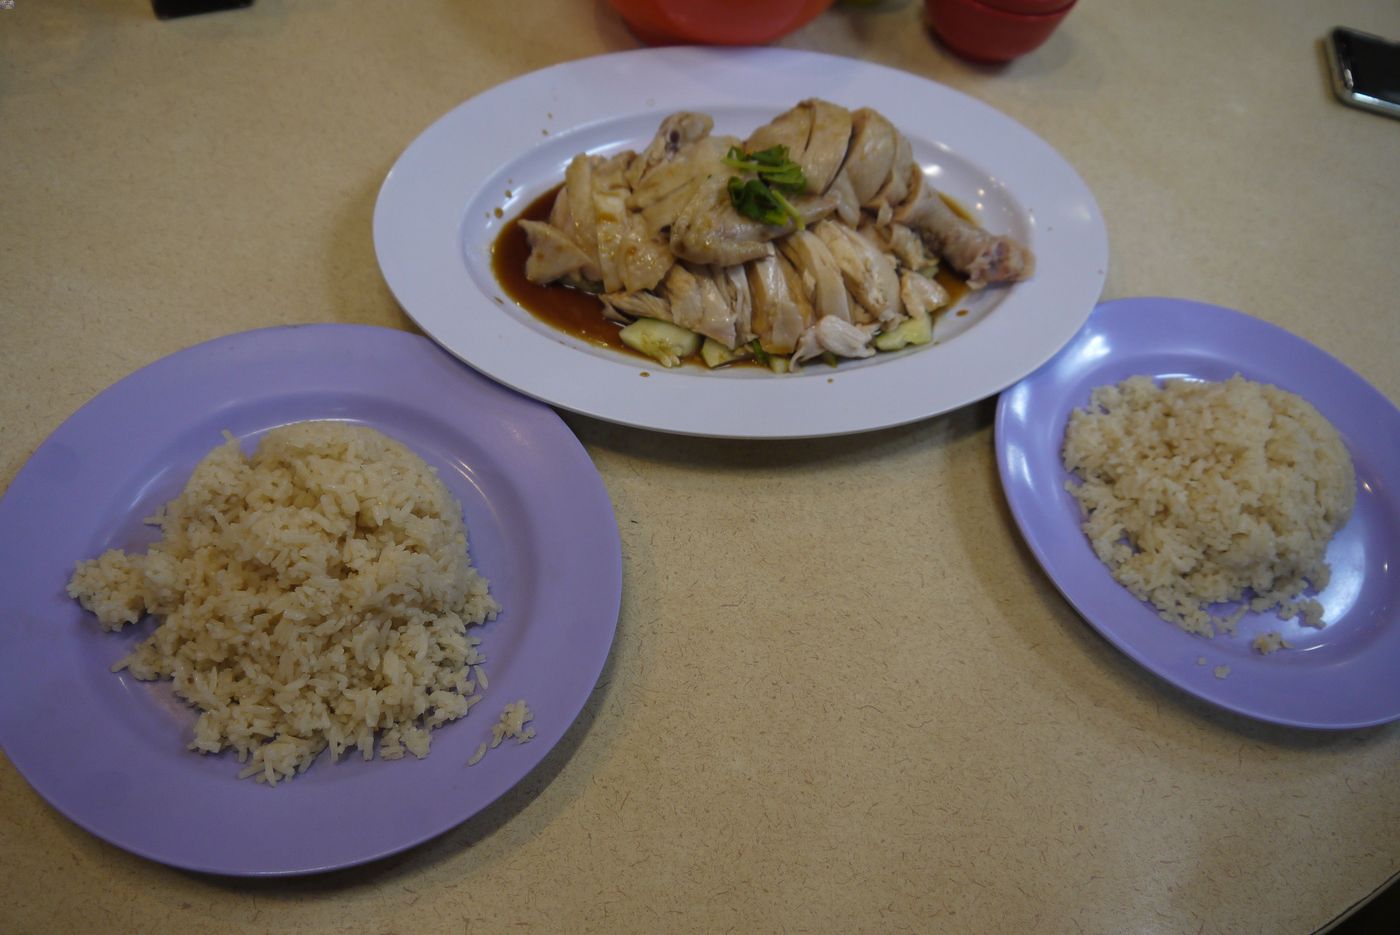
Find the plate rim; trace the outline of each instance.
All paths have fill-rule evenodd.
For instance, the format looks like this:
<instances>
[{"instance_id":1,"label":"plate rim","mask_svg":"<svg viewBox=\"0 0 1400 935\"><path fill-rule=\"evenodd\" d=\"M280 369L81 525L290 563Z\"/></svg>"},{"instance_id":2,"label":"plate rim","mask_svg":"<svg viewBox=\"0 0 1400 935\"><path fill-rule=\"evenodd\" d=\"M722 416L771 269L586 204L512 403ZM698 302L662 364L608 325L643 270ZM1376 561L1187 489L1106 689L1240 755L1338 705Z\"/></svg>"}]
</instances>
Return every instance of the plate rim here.
<instances>
[{"instance_id":1,"label":"plate rim","mask_svg":"<svg viewBox=\"0 0 1400 935\"><path fill-rule=\"evenodd\" d=\"M442 114L408 144L385 177L376 199L373 228L376 256L385 281L404 311L437 343L490 378L551 405L610 422L651 430L706 437L771 439L832 436L877 430L928 418L994 395L1048 360L1080 328L1102 293L1109 259L1106 226L1092 191L1064 157L1031 129L975 97L919 75L840 56L789 49L728 49L676 47L611 53L550 66L485 90ZM557 100L561 86L612 73L671 75L691 69L762 68L791 81L791 73L818 73L827 83L799 96L834 93L840 85L881 84L976 115L974 136L1009 135L1023 152L969 153L957 144L968 129L930 135L1006 190L1035 228L1037 257L1065 250L1078 266L1041 264L1037 277L1009 288L999 306L950 343L950 352L924 359L936 346L869 366L834 371L824 380L793 377L749 381L672 371L654 364L593 358L569 346L566 336L527 335L528 327L494 307L508 300L483 293L467 270L461 242L463 228L475 222L466 210L502 162L526 158L521 150L483 156L482 179L460 178L470 170L432 150L460 124L513 100L512 120L533 126L520 101ZM719 90L698 101L695 89L675 90L662 108L644 87L628 91L629 100L608 101L610 120L683 108L753 106ZM841 383L849 403L833 407L815 384ZM587 380L567 382L550 374L577 366ZM591 110L559 129L589 127ZM643 370L653 377L639 394L636 375ZM875 101L885 110L910 106L894 100ZM706 397L697 403L693 389L703 378ZM1028 350L1017 350L1026 334L1035 335ZM412 192L426 184L437 186L431 195ZM1024 180L1006 179L1019 163ZM437 171L445 180L417 181ZM740 384L762 383L760 394ZM480 311L485 323L464 319ZM1043 315L1046 305L1068 308Z\"/></svg>"},{"instance_id":2,"label":"plate rim","mask_svg":"<svg viewBox=\"0 0 1400 935\"><path fill-rule=\"evenodd\" d=\"M1217 316L1282 341L1309 354L1369 398L1371 403L1383 406L1392 425L1400 426L1400 408L1358 373L1324 349L1278 325L1236 309L1196 300L1164 296L1118 297L1098 304L1080 332L1049 362L1003 393L998 401L994 425L996 463L1003 496L1021 537L1042 571L1080 619L1117 650L1157 678L1211 706L1266 723L1310 731L1336 731L1366 729L1400 720L1400 694L1384 712L1360 718L1311 718L1273 713L1250 699L1237 699L1239 684L1218 677L1196 684L1174 674L1171 667L1126 637L1123 630L1100 621L1085 606L1093 588L1066 580L1057 571L1058 562L1045 548L1041 538L1058 530L1053 522L1041 520L1052 512L1047 508L1034 515L1025 510L1013 492L1020 488L1008 439L1019 438L1012 426L1020 424L1012 411L1018 394L1031 391L1038 379L1046 379L1059 360L1095 338L1107 320L1144 312L1136 310L1148 306L1166 307L1185 314ZM1056 425L1087 400L1060 399L1043 406L1040 414ZM1081 528L1072 526L1074 552L1090 555L1106 575L1110 574L1090 549ZM1145 603L1138 602L1146 619L1186 638L1199 639L1156 617ZM1178 356L1212 360L1208 355L1169 349ZM1208 653L1213 642L1203 640L1193 653ZM1130 600L1135 600L1110 576L1108 581ZM1247 378L1273 383L1267 377L1245 374Z\"/></svg>"},{"instance_id":3,"label":"plate rim","mask_svg":"<svg viewBox=\"0 0 1400 935\"><path fill-rule=\"evenodd\" d=\"M50 807L87 832L129 853L177 868L229 877L275 877L309 875L360 865L405 851L448 832L491 806L535 770L575 726L611 656L621 608L622 564L620 532L608 490L582 443L553 410L484 378L420 335L394 328L348 323L316 323L259 328L216 337L157 358L108 385L70 414L34 449L0 497L0 553L13 557L16 526L53 498L43 487L43 466L92 420L129 407L132 396L170 390L168 373L197 367L232 351L224 370L237 369L237 353L266 354L278 362L287 357L322 358L348 347L395 365L419 360L413 375L383 379L464 392L467 399L489 399L492 415L534 440L550 440L528 455L537 462L542 454L565 465L579 510L578 530L592 545L593 598L586 602L589 631L573 630L571 663L581 687L551 706L547 720L536 720L537 739L516 749L496 774L482 775L482 794L457 796L460 807L444 809L392 840L354 840L353 852L290 864L271 861L260 867L229 858L223 838L191 846L192 837L156 830L140 841L118 835L102 823L109 810L36 778L51 770L31 739L15 728L23 715L44 700L31 697L30 686L5 678L0 686L0 748L19 774ZM64 632L35 639L13 627L0 632L0 669L10 674L19 659L58 648L60 665L82 668L63 647ZM465 415L456 420L431 398L395 396L385 391L371 397L378 403L416 405L422 415L470 439L472 432ZM3 571L11 609L28 616L54 597L46 586L27 589L12 567ZM364 411L293 418L288 423L314 418L341 419L395 433ZM359 374L336 374L333 381L347 398L366 397ZM308 392L306 387L273 388L272 397L291 398ZM505 698L498 692L479 714L478 727ZM82 536L95 536L104 517L95 517ZM122 481L114 479L106 499L118 499ZM157 450L144 463L162 470ZM235 402L236 390L231 386L219 390ZM219 761L226 770L237 766L224 756ZM190 430L177 425L167 428L172 434ZM61 760L70 751L46 755ZM321 759L316 769L334 769ZM282 791L257 789L273 797ZM474 565L482 560L472 546ZM209 802L220 802L215 788ZM382 763L389 770L404 764ZM497 496L523 494L517 489Z\"/></svg>"}]
</instances>

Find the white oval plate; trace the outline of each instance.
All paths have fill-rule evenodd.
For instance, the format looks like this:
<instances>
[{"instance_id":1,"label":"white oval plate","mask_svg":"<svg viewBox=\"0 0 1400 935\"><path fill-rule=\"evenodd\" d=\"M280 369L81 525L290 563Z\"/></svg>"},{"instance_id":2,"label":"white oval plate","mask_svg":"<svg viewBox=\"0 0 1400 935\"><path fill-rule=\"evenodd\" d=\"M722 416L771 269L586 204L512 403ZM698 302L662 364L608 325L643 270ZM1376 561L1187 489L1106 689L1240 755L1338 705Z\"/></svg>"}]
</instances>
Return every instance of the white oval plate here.
<instances>
[{"instance_id":1,"label":"white oval plate","mask_svg":"<svg viewBox=\"0 0 1400 935\"><path fill-rule=\"evenodd\" d=\"M663 48L633 51L566 63L522 76L471 99L436 121L407 148L385 179L376 204L373 238L385 281L409 315L435 340L474 368L525 394L571 411L643 428L703 436L781 438L835 435L893 426L942 413L996 393L1030 373L1062 347L1084 323L1099 297L1107 269L1107 234L1095 200L1073 168L1044 141L1005 115L959 92L904 72L835 56L776 49ZM908 137L932 184L970 210L987 230L1015 236L1036 252L1037 273L1027 282L982 291L959 304L968 314L941 316L932 346L842 364L836 370L819 364L780 378L753 368L708 371L695 365L672 369L580 341L545 324L507 298L491 271L491 245L505 223L561 180L568 161L580 151L605 154L646 145L664 115L687 108L713 115L716 132L742 136L807 97L821 97L852 108L868 105L882 112Z\"/></svg>"}]
</instances>

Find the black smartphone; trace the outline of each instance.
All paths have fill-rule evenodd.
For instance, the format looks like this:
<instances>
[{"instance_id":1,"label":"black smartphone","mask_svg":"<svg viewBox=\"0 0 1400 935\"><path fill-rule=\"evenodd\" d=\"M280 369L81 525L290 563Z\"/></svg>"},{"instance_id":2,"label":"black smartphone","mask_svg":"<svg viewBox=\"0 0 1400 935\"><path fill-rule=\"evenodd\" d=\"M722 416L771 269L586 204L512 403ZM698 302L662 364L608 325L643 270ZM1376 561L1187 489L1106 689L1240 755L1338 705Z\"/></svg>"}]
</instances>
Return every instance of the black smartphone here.
<instances>
[{"instance_id":1,"label":"black smartphone","mask_svg":"<svg viewBox=\"0 0 1400 935\"><path fill-rule=\"evenodd\" d=\"M1336 27L1328 36L1326 46L1332 69L1332 80L1335 92L1341 100L1349 105L1400 118L1400 44L1377 36L1343 27Z\"/></svg>"},{"instance_id":2,"label":"black smartphone","mask_svg":"<svg viewBox=\"0 0 1400 935\"><path fill-rule=\"evenodd\" d=\"M152 0L153 10L158 18L166 19L251 6L253 0Z\"/></svg>"}]
</instances>

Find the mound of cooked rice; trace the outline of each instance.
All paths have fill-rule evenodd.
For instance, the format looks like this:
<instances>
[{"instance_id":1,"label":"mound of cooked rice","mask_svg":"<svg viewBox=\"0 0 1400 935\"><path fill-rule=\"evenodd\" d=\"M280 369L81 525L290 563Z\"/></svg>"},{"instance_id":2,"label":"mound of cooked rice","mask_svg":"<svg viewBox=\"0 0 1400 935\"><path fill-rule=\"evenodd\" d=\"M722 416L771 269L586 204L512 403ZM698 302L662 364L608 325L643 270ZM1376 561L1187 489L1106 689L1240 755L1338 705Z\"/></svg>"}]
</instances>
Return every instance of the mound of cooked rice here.
<instances>
[{"instance_id":1,"label":"mound of cooked rice","mask_svg":"<svg viewBox=\"0 0 1400 935\"><path fill-rule=\"evenodd\" d=\"M408 448L371 429L333 422L307 422L272 430L246 459L233 437L200 461L183 492L149 521L160 525L163 538L142 555L112 551L78 565L67 590L112 631L152 613L163 619L153 634L117 666L144 680L171 678L178 695L201 710L189 748L210 754L231 746L246 765L240 774L273 784L305 770L326 746L336 759L351 746L372 759L376 740L383 759L427 755L431 729L463 715L481 698L479 639L466 630L495 616L498 606L470 562L461 507L431 468Z\"/></svg>"},{"instance_id":2,"label":"mound of cooked rice","mask_svg":"<svg viewBox=\"0 0 1400 935\"><path fill-rule=\"evenodd\" d=\"M1331 576L1324 557L1328 541L1349 519L1356 497L1353 465L1339 434L1313 406L1294 394L1236 376L1222 384L1172 380L1159 387L1145 375L1093 390L1089 407L1071 413L1063 447L1064 465L1083 480L1066 484L1087 514L1083 527L1097 555L1134 596L1152 603L1163 617L1192 632L1212 637L1218 628L1229 633L1246 609L1259 612L1275 609L1284 620L1300 615L1307 625L1321 627L1322 606L1314 599L1297 600L1306 588L1323 589ZM1211 615L1209 604L1247 600L1231 615Z\"/></svg>"}]
</instances>

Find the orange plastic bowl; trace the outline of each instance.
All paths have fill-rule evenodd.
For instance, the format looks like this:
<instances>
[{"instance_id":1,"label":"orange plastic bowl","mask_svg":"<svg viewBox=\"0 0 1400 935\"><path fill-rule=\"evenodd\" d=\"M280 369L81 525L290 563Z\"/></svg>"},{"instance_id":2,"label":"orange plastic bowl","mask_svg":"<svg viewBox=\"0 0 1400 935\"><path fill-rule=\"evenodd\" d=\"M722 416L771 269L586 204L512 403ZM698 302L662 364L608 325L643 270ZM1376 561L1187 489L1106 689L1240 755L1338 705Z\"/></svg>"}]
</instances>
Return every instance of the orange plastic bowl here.
<instances>
[{"instance_id":1,"label":"orange plastic bowl","mask_svg":"<svg viewBox=\"0 0 1400 935\"><path fill-rule=\"evenodd\" d=\"M639 38L651 45L681 44L750 45L767 43L798 29L831 6L834 0L607 0Z\"/></svg>"},{"instance_id":2,"label":"orange plastic bowl","mask_svg":"<svg viewBox=\"0 0 1400 935\"><path fill-rule=\"evenodd\" d=\"M1069 0L1057 9L1038 13L1013 12L989 4L1009 0L924 0L928 23L940 40L956 53L971 60L993 63L1006 62L1032 51L1044 43L1073 8L1077 0Z\"/></svg>"}]
</instances>

